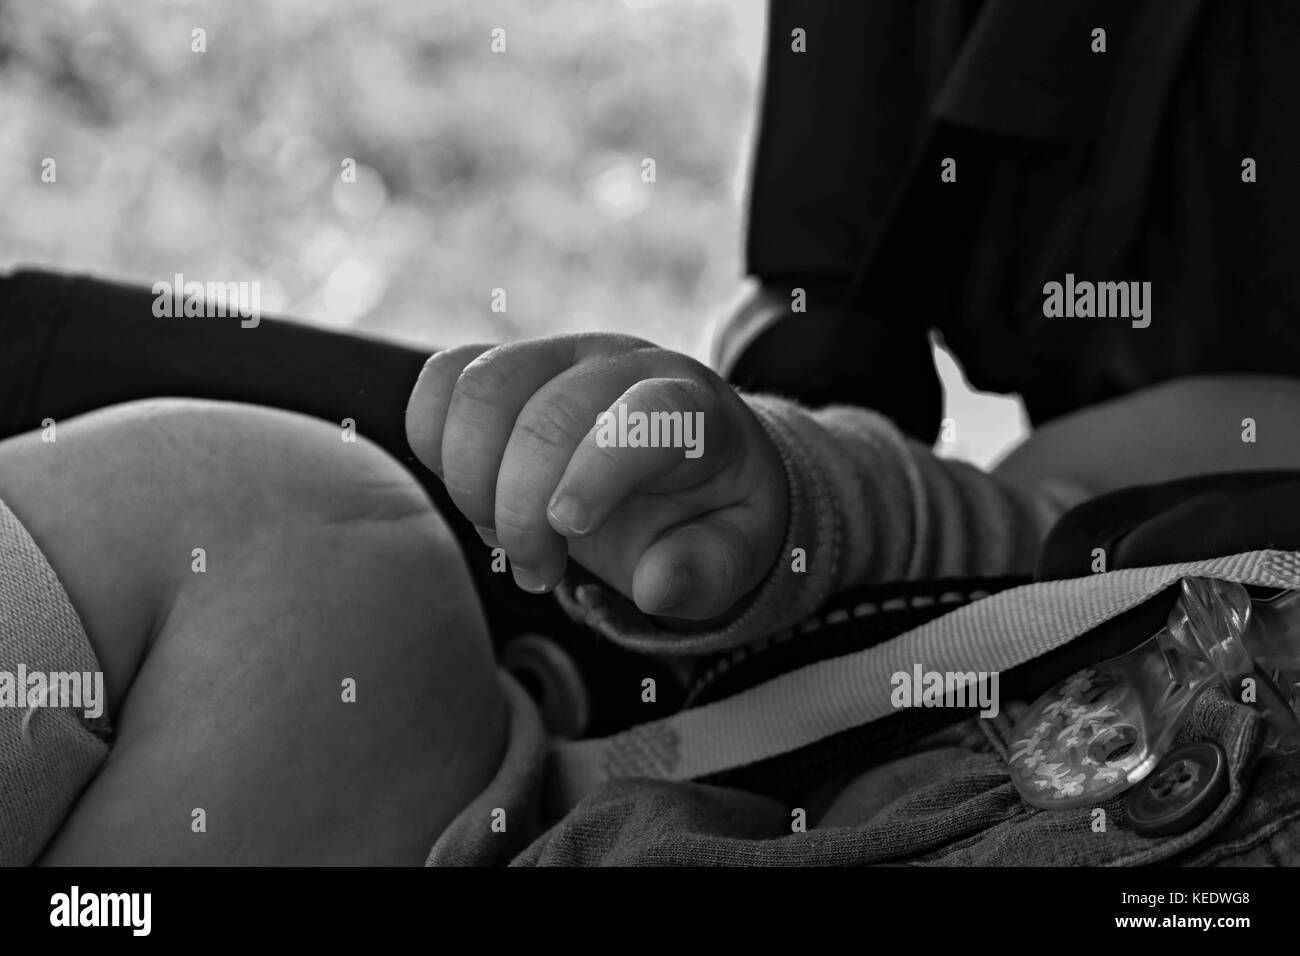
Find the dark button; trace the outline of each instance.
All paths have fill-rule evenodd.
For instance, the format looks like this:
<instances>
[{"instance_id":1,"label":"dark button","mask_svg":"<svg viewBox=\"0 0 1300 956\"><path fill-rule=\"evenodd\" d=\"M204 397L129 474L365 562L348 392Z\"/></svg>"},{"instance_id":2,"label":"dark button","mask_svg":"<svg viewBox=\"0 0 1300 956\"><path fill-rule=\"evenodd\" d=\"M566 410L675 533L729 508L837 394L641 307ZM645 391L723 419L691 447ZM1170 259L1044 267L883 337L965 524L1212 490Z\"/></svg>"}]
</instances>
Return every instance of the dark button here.
<instances>
[{"instance_id":1,"label":"dark button","mask_svg":"<svg viewBox=\"0 0 1300 956\"><path fill-rule=\"evenodd\" d=\"M1210 742L1197 742L1182 746L1168 753L1155 768L1131 793L1127 802L1127 817L1132 829L1139 834L1150 837L1165 836L1190 830L1209 816L1230 790L1225 755L1221 748Z\"/></svg>"}]
</instances>

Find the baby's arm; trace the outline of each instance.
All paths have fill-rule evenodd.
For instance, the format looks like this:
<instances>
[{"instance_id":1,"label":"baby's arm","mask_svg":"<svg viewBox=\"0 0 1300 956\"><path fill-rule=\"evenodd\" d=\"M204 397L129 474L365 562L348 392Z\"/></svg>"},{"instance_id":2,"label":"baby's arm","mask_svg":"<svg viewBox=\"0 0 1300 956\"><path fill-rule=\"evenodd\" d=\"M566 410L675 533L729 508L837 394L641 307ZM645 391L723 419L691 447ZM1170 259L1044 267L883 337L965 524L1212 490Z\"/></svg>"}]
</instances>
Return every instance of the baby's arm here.
<instances>
[{"instance_id":1,"label":"baby's arm","mask_svg":"<svg viewBox=\"0 0 1300 956\"><path fill-rule=\"evenodd\" d=\"M887 418L869 410L840 406L815 411L769 396L745 396L780 451L789 487L789 518L787 536L775 566L739 613L721 628L667 631L579 573L559 593L571 613L584 618L619 643L647 652L706 653L745 643L795 624L813 614L829 597L855 586L888 581L956 576L992 576L1031 573L1042 541L1057 517L1089 494L1082 486L1059 478L1031 482L991 475L968 464L938 459L926 446L905 437Z\"/></svg>"},{"instance_id":2,"label":"baby's arm","mask_svg":"<svg viewBox=\"0 0 1300 956\"><path fill-rule=\"evenodd\" d=\"M759 398L749 401L786 426L791 435L783 444L797 446L794 465L823 473L830 499L811 503L837 525L837 559L827 582L832 594L861 584L943 577L1030 574L1044 536L1063 511L1089 495L1081 485L1065 480L1022 481L989 474L967 463L937 458L926 446L903 436L889 420L869 410L839 406L811 412L781 401Z\"/></svg>"},{"instance_id":3,"label":"baby's arm","mask_svg":"<svg viewBox=\"0 0 1300 956\"><path fill-rule=\"evenodd\" d=\"M415 454L443 478L452 499L492 546L504 549L519 587L541 593L564 581L561 601L614 639L649 652L707 652L771 634L816 612L829 596L857 584L923 577L1029 572L1048 527L1084 491L994 478L968 466L940 461L878 413L845 407L814 412L775 398L742 396L710 370L685 356L627 337L595 333L445 350L426 362L407 410L408 439Z\"/></svg>"}]
</instances>

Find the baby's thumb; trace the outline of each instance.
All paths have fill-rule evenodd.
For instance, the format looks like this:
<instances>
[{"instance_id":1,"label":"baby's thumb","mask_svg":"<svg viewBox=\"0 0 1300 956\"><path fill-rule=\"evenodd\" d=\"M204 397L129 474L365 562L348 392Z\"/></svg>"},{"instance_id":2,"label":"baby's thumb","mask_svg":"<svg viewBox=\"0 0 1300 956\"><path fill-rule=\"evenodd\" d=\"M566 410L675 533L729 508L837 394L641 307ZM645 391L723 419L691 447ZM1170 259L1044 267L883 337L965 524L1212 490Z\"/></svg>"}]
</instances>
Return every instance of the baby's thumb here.
<instances>
[{"instance_id":1,"label":"baby's thumb","mask_svg":"<svg viewBox=\"0 0 1300 956\"><path fill-rule=\"evenodd\" d=\"M757 549L737 521L737 515L723 511L669 531L645 552L635 568L632 585L634 603L646 614L704 621L722 615L758 584L763 570L753 558Z\"/></svg>"}]
</instances>

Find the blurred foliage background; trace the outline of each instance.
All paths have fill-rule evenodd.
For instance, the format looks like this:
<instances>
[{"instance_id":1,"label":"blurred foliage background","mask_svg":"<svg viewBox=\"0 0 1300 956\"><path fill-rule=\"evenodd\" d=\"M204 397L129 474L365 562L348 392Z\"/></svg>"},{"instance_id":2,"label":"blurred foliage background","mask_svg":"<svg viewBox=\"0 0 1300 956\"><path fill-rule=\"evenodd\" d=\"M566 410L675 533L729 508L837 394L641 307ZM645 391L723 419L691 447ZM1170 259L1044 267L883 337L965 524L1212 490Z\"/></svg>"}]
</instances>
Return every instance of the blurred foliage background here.
<instances>
[{"instance_id":1,"label":"blurred foliage background","mask_svg":"<svg viewBox=\"0 0 1300 956\"><path fill-rule=\"evenodd\" d=\"M34 264L149 284L181 272L189 281L260 281L261 311L431 346L594 329L624 331L704 359L711 326L741 288L745 188L756 110L766 0L0 0L0 173L7 188L0 209L0 269ZM971 393L954 361L940 351L937 360L959 439L938 452L987 464L1025 433L1025 417L1017 400ZM507 312L490 311L495 287L507 290ZM655 159L657 182L641 182L642 159ZM343 159L356 160L357 182L341 181ZM495 28L506 30L506 53L491 52ZM56 160L56 183L40 179L44 159ZM193 29L205 30L206 53L192 52Z\"/></svg>"},{"instance_id":2,"label":"blurred foliage background","mask_svg":"<svg viewBox=\"0 0 1300 956\"><path fill-rule=\"evenodd\" d=\"M0 173L8 187L0 217L0 269L30 263L148 283L180 273L199 281L260 280L263 311L432 346L592 328L623 330L702 356L708 323L740 285L744 189L764 0L180 0L0 0ZM491 312L491 289L507 290L508 312ZM491 52L492 30L505 29L507 52ZM657 182L641 182L641 162L655 159ZM41 182L41 163L55 159L57 182ZM356 160L357 182L343 183L341 162ZM191 51L193 29L206 31L206 53Z\"/></svg>"}]
</instances>

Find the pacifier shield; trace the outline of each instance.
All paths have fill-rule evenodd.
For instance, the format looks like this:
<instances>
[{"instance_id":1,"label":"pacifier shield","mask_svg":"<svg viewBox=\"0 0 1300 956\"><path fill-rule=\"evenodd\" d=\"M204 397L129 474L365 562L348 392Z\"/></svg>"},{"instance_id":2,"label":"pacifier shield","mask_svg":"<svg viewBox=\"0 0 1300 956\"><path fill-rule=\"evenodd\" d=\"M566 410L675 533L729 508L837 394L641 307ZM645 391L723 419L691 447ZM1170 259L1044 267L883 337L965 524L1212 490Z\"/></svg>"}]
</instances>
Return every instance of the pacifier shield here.
<instances>
[{"instance_id":1,"label":"pacifier shield","mask_svg":"<svg viewBox=\"0 0 1300 956\"><path fill-rule=\"evenodd\" d=\"M1140 728L1134 725L1132 702L1127 700L1131 693L1116 674L1104 665L1079 671L1033 705L1017 726L1019 737L1013 741L1008 759L1013 779L1026 801L1042 808L1061 809L1103 801L1131 785L1134 769L1144 761Z\"/></svg>"}]
</instances>

